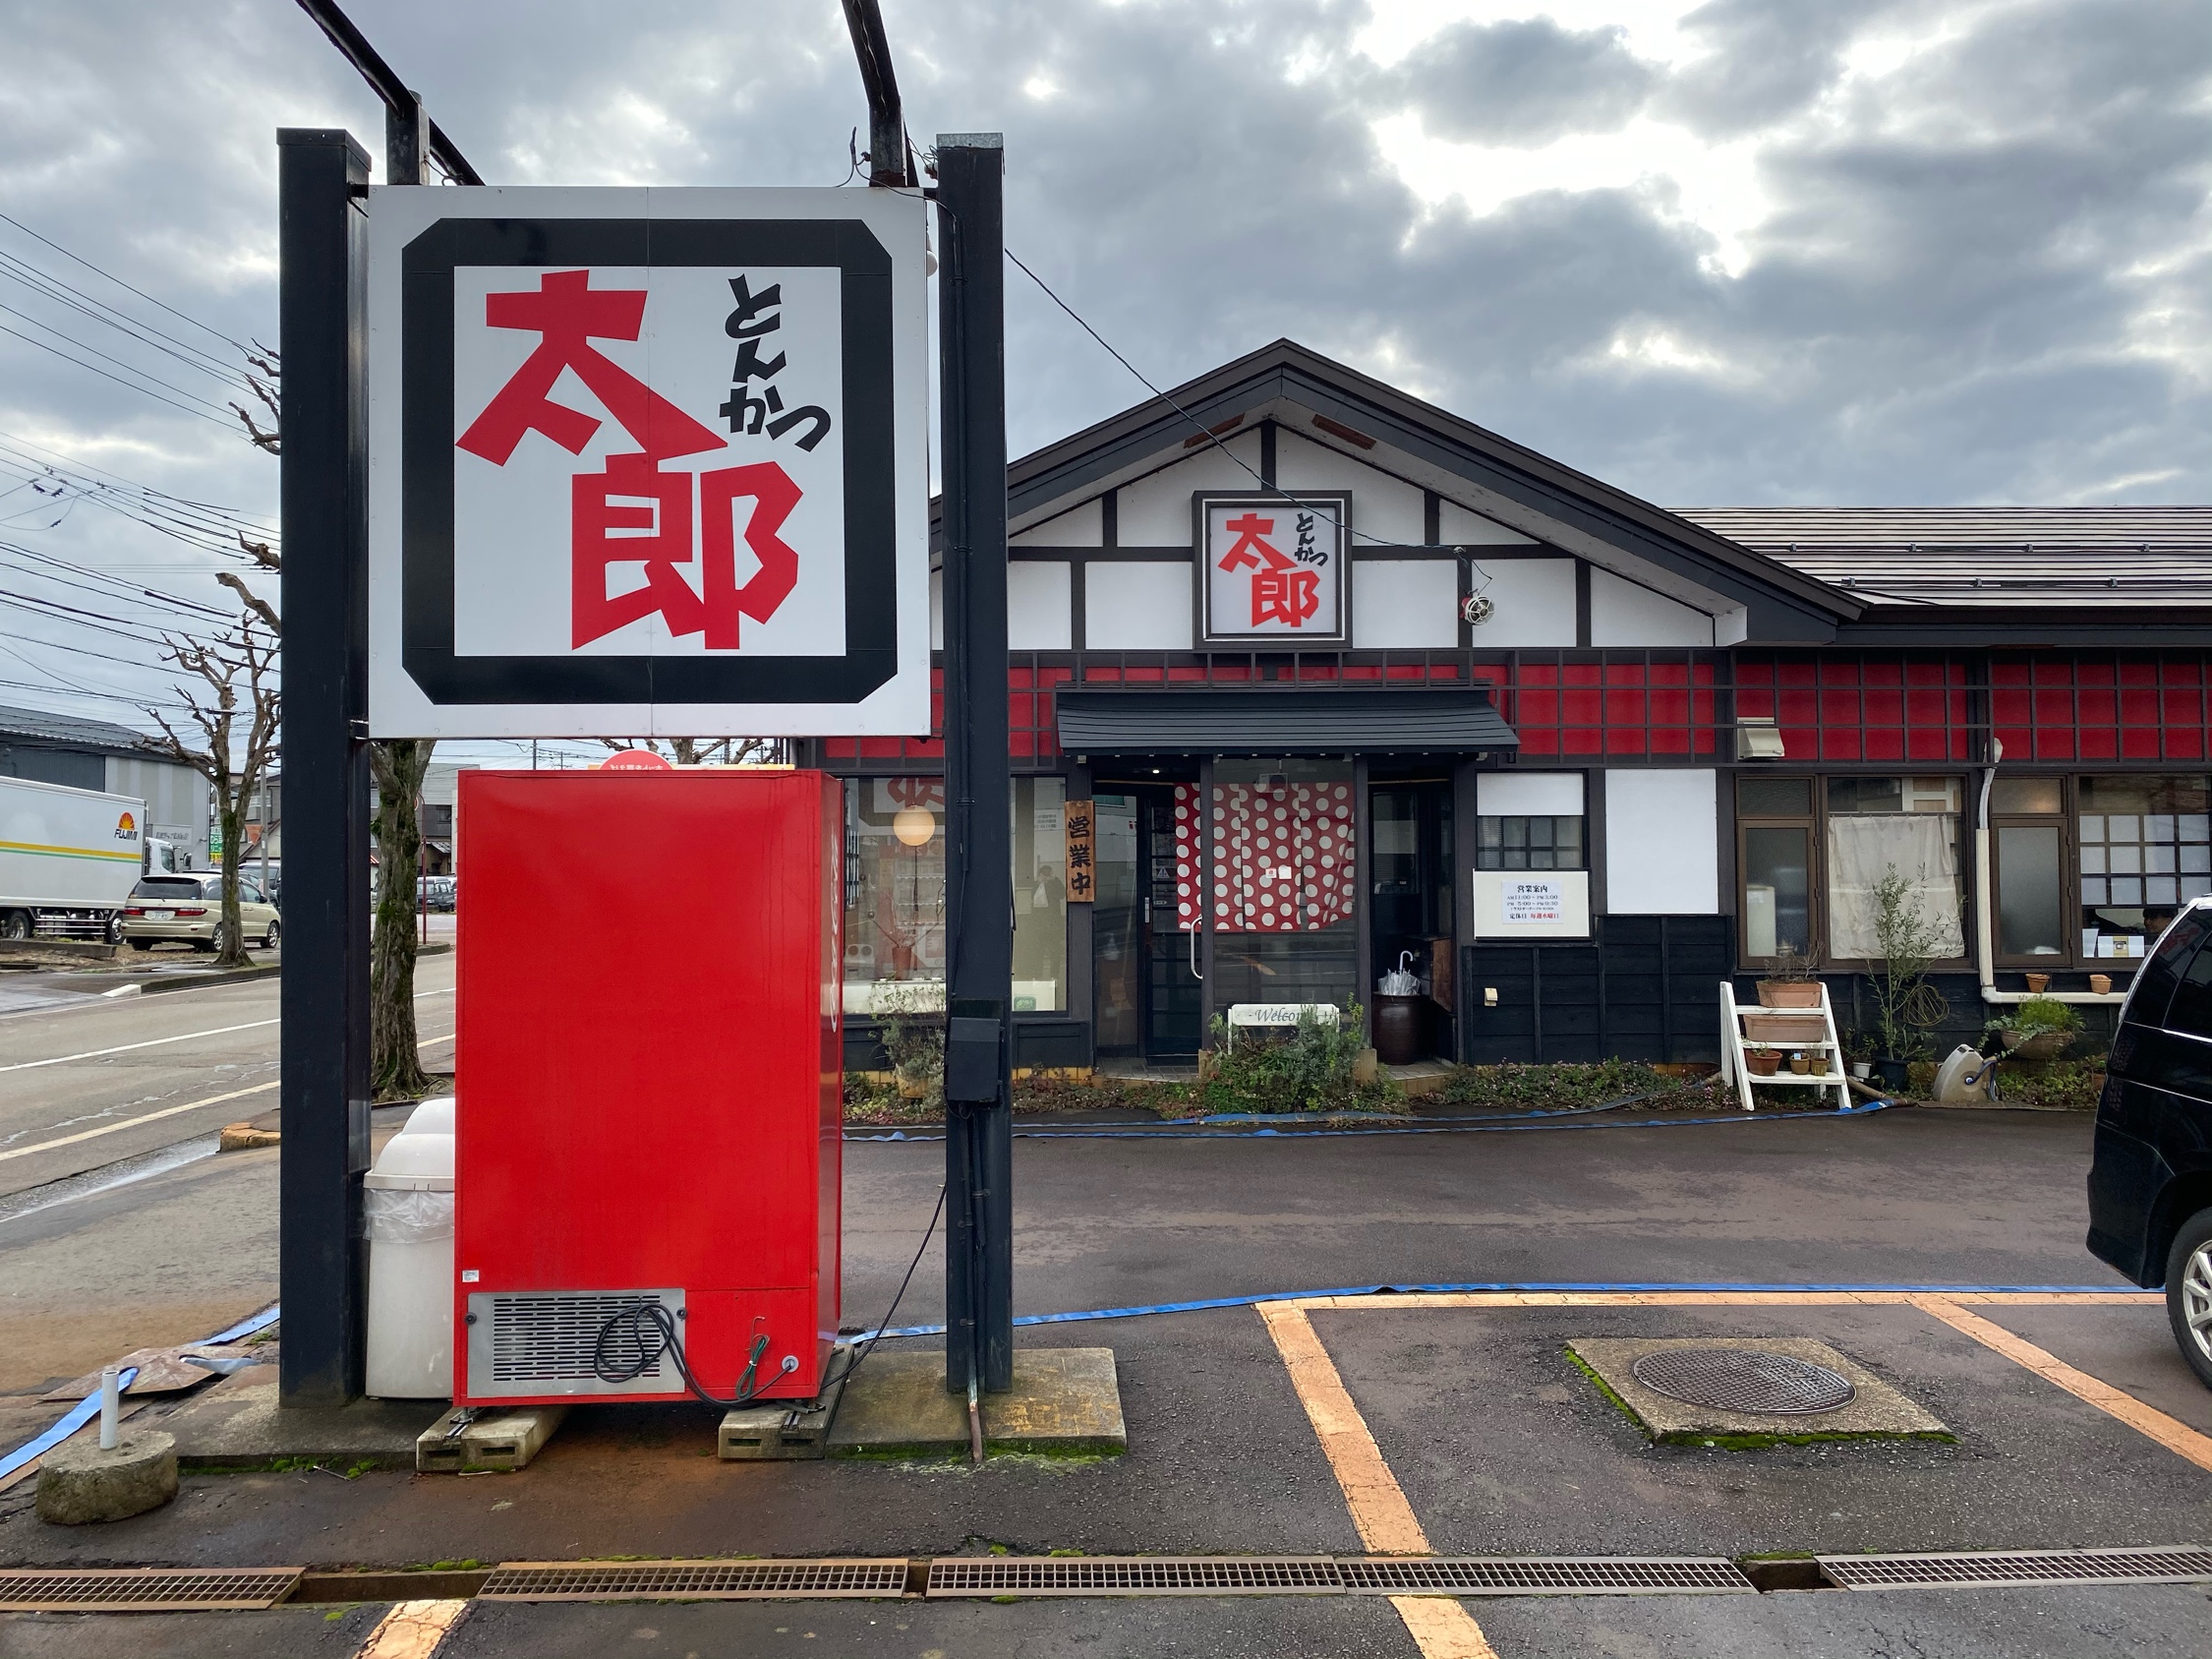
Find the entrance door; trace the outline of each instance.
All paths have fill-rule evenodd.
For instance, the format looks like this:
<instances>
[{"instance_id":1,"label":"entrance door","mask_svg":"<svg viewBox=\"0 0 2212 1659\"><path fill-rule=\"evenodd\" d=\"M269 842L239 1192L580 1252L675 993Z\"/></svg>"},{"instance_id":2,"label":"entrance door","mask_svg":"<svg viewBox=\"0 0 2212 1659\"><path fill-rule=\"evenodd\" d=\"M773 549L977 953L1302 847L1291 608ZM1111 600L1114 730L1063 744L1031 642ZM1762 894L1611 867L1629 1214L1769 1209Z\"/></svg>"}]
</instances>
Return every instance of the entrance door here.
<instances>
[{"instance_id":1,"label":"entrance door","mask_svg":"<svg viewBox=\"0 0 2212 1659\"><path fill-rule=\"evenodd\" d=\"M1101 1055L1140 1057L1152 1061L1189 1062L1199 1046L1201 988L1193 960L1193 935L1178 927L1173 794L1170 788L1147 785L1101 786L1094 794L1096 884L1093 918L1097 1047Z\"/></svg>"}]
</instances>

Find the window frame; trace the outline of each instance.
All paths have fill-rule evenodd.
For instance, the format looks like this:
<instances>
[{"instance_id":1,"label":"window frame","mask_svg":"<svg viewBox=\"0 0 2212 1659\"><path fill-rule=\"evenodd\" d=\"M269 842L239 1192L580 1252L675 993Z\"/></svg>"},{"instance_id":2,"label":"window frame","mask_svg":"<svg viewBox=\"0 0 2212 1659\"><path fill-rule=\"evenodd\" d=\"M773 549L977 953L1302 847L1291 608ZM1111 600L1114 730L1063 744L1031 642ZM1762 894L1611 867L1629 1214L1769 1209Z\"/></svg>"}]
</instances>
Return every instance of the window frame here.
<instances>
[{"instance_id":1,"label":"window frame","mask_svg":"<svg viewBox=\"0 0 2212 1659\"><path fill-rule=\"evenodd\" d=\"M1747 972L1765 972L1775 960L1749 952L1746 881L1749 831L1762 828L1803 829L1809 837L1808 874L1808 949L1820 973L1876 973L1875 959L1839 957L1830 954L1829 782L1848 778L1946 778L1958 783L1960 806L1953 816L1959 831L1960 932L1964 953L1931 961L1928 972L1940 974L1972 972L1975 961L1975 920L1978 902L1971 840L1978 777L1951 764L1812 771L1736 768L1734 898L1736 902L1736 941L1739 966ZM1810 795L1809 811L1802 813L1748 812L1743 807L1739 784L1748 777L1806 781ZM2043 957L2041 963L2054 964L2060 959Z\"/></svg>"},{"instance_id":2,"label":"window frame","mask_svg":"<svg viewBox=\"0 0 2212 1659\"><path fill-rule=\"evenodd\" d=\"M2081 969L2079 913L2081 908L2075 827L2078 800L2073 778L2066 773L2024 772L2000 774L1999 782L2013 777L2024 779L2055 779L2061 788L2057 813L1990 810L1986 828L1991 874L1988 917L1993 967L2013 971L2042 972L2060 968L2069 972ZM2060 956L2008 955L2004 952L1999 913L2004 875L1998 831L2005 828L2055 828L2059 834L2062 934L2066 946Z\"/></svg>"}]
</instances>

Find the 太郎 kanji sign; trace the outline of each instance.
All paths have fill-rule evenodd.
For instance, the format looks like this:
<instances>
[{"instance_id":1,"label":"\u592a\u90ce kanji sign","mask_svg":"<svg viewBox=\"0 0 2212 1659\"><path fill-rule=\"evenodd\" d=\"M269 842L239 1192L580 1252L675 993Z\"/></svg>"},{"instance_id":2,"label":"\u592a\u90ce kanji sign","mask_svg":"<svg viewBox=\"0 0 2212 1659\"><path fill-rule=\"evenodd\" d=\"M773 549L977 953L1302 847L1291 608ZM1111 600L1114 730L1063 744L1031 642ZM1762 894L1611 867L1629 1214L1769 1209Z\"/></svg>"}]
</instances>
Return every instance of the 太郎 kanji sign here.
<instances>
[{"instance_id":1,"label":"\u592a\u90ce kanji sign","mask_svg":"<svg viewBox=\"0 0 2212 1659\"><path fill-rule=\"evenodd\" d=\"M876 190L601 190L399 187L372 191L370 215L371 731L389 737L914 734L929 727L924 205L914 196Z\"/></svg>"}]
</instances>

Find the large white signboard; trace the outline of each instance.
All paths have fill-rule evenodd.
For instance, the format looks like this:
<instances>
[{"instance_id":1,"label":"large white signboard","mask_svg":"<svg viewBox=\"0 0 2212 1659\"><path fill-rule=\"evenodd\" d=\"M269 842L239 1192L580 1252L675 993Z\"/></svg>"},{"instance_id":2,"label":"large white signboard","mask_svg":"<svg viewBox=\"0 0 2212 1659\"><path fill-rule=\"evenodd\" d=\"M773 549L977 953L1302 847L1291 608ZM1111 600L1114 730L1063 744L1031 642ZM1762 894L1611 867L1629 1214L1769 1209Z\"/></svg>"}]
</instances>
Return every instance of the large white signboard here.
<instances>
[{"instance_id":1,"label":"large white signboard","mask_svg":"<svg viewBox=\"0 0 2212 1659\"><path fill-rule=\"evenodd\" d=\"M371 732L379 737L924 734L929 728L924 203L881 190L630 190L387 187L370 192Z\"/></svg>"},{"instance_id":2,"label":"large white signboard","mask_svg":"<svg viewBox=\"0 0 2212 1659\"><path fill-rule=\"evenodd\" d=\"M1202 563L1199 634L1204 643L1341 644L1349 639L1347 563L1349 548L1350 496L1300 491L1295 499L1279 494L1196 494L1193 505Z\"/></svg>"}]
</instances>

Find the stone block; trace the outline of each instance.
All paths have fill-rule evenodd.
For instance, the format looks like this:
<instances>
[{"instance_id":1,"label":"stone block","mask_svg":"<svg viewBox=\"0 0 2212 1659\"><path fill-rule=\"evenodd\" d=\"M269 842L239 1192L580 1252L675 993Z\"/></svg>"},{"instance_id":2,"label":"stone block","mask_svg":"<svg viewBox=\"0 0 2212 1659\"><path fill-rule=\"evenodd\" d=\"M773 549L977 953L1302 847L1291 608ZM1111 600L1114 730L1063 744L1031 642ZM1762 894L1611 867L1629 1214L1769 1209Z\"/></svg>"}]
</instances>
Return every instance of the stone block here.
<instances>
[{"instance_id":1,"label":"stone block","mask_svg":"<svg viewBox=\"0 0 2212 1659\"><path fill-rule=\"evenodd\" d=\"M119 1520L154 1510L174 1499L179 1488L175 1442L169 1434L148 1430L122 1430L115 1448L101 1450L94 1429L44 1453L36 1481L35 1510L40 1518L55 1524L74 1525Z\"/></svg>"}]
</instances>

